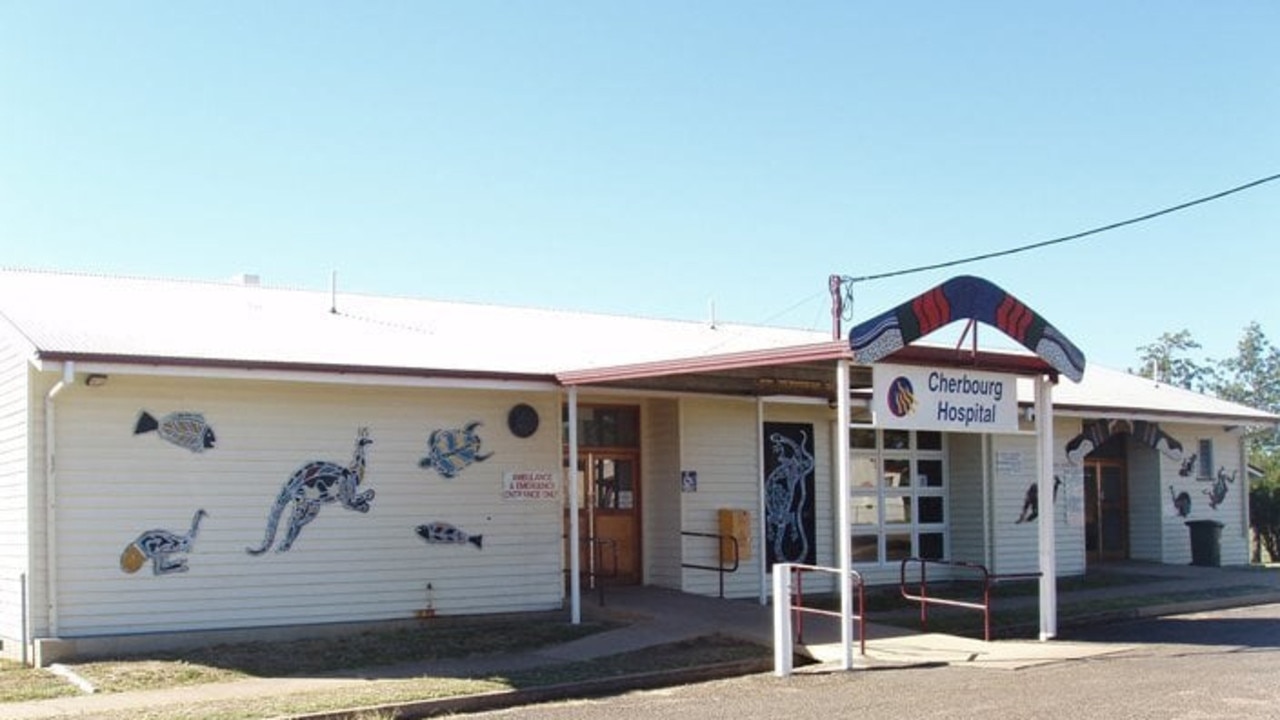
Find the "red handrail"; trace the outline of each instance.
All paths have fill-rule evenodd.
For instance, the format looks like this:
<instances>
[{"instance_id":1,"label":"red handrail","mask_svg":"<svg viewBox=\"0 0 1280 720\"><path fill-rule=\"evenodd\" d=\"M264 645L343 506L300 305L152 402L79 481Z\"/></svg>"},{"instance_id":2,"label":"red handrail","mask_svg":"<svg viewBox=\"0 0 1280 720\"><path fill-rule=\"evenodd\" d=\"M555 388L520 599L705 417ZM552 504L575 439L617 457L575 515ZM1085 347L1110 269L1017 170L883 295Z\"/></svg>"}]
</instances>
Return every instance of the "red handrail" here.
<instances>
[{"instance_id":1,"label":"red handrail","mask_svg":"<svg viewBox=\"0 0 1280 720\"><path fill-rule=\"evenodd\" d=\"M794 616L795 642L803 642L803 612L839 618L843 613L817 608L804 607L803 602L803 574L807 572L824 572L838 574L839 570L835 568L791 563L792 581L791 585L793 589L791 603ZM857 593L857 612L852 619L857 621L860 645L860 655L866 655L865 606L865 581L857 571L850 570L850 583L856 585Z\"/></svg>"},{"instance_id":2,"label":"red handrail","mask_svg":"<svg viewBox=\"0 0 1280 720\"><path fill-rule=\"evenodd\" d=\"M920 604L921 622L922 630L927 629L928 604L933 604L979 610L983 613L984 641L990 641L991 637L990 619L992 586L1003 581L1040 578L1041 573L1029 573L994 575L984 565L961 561L933 560L912 557L903 560L900 567L900 591L903 598ZM928 596L927 568L930 564L977 572L981 576L983 594L981 603L954 599ZM919 582L919 594L908 594L906 574L908 565L914 563L920 567Z\"/></svg>"}]
</instances>

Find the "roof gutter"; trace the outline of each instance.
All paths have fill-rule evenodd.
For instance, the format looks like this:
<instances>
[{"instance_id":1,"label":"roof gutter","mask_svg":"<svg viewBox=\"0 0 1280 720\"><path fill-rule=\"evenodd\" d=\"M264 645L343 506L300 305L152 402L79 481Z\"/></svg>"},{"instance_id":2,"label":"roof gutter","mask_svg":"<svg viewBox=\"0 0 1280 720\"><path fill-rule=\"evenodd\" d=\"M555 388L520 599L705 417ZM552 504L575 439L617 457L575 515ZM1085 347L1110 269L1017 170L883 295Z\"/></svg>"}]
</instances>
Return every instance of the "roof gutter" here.
<instances>
[{"instance_id":1,"label":"roof gutter","mask_svg":"<svg viewBox=\"0 0 1280 720\"><path fill-rule=\"evenodd\" d=\"M1220 423L1231 426L1280 426L1280 416L1269 415L1263 416L1215 414L1196 414L1183 411L1165 411L1146 409L1105 408L1074 404L1055 404L1055 415L1062 417L1070 417L1086 419L1109 419L1142 420L1153 422L1183 422L1191 424L1211 424Z\"/></svg>"},{"instance_id":2,"label":"roof gutter","mask_svg":"<svg viewBox=\"0 0 1280 720\"><path fill-rule=\"evenodd\" d=\"M68 386L75 383L75 361L69 361L64 364L62 377L46 394L44 400L44 438L45 454L44 459L45 483L46 595L48 611L48 634L56 638L59 632L58 579L58 551L56 526L57 516L56 459L56 420L54 399Z\"/></svg>"},{"instance_id":3,"label":"roof gutter","mask_svg":"<svg viewBox=\"0 0 1280 720\"><path fill-rule=\"evenodd\" d=\"M473 371L387 366L371 366L265 361L254 361L54 352L44 352L39 355L38 369L49 369L45 363L78 363L81 371L107 374L182 377L201 377L213 379L256 380L403 387L432 387L480 389L524 390L543 391L559 387L552 374Z\"/></svg>"}]
</instances>

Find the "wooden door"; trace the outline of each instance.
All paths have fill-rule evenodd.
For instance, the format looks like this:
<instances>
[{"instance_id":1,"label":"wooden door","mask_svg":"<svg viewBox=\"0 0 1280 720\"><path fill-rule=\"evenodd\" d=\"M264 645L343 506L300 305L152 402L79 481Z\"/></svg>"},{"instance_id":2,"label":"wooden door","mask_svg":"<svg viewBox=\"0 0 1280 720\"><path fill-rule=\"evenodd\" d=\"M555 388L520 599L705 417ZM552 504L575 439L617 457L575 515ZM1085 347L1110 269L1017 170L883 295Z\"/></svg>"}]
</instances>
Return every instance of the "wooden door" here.
<instances>
[{"instance_id":1,"label":"wooden door","mask_svg":"<svg viewBox=\"0 0 1280 720\"><path fill-rule=\"evenodd\" d=\"M1119 560L1128 558L1128 522L1127 475L1125 463L1117 459L1086 459L1084 470L1087 557L1092 560Z\"/></svg>"},{"instance_id":2,"label":"wooden door","mask_svg":"<svg viewBox=\"0 0 1280 720\"><path fill-rule=\"evenodd\" d=\"M579 521L583 537L590 539L582 545L581 567L599 580L609 584L637 584L641 582L640 481L638 457L634 452L603 452L593 451L580 458L580 471L585 487L582 495L584 502Z\"/></svg>"}]
</instances>

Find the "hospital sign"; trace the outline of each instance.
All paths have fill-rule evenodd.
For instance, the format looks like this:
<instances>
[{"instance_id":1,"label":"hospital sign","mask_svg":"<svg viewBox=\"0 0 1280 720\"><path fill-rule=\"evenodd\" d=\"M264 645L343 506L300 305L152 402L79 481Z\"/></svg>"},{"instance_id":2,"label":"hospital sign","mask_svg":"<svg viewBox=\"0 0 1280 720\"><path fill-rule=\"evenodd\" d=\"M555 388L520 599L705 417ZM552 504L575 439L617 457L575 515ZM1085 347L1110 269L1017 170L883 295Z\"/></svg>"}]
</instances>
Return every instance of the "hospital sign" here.
<instances>
[{"instance_id":1,"label":"hospital sign","mask_svg":"<svg viewBox=\"0 0 1280 720\"><path fill-rule=\"evenodd\" d=\"M873 366L873 408L876 425L882 428L983 433L1014 432L1018 430L1016 376L946 367L877 364Z\"/></svg>"}]
</instances>

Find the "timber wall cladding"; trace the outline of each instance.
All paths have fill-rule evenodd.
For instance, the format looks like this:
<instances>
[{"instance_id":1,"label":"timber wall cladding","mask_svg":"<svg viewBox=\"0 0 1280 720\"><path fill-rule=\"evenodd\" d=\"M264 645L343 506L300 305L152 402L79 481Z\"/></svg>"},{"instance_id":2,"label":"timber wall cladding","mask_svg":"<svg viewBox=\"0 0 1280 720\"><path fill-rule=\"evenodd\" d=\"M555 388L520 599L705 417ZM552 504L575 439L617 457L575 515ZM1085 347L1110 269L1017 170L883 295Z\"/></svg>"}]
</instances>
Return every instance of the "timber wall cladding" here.
<instances>
[{"instance_id":1,"label":"timber wall cladding","mask_svg":"<svg viewBox=\"0 0 1280 720\"><path fill-rule=\"evenodd\" d=\"M29 384L27 359L10 341L6 334L0 332L0 636L14 638L21 637L23 604L21 575L27 571L29 506L28 502L27 479L30 467L28 449Z\"/></svg>"},{"instance_id":2,"label":"timber wall cladding","mask_svg":"<svg viewBox=\"0 0 1280 720\"><path fill-rule=\"evenodd\" d=\"M522 440L506 430L505 415L516 400L534 403L544 416L556 417L556 397L496 392L366 388L319 385L112 378L107 385L69 394L59 414L59 473L60 631L65 635L198 629L409 617L430 603L439 614L507 612L558 608L561 600L559 502L502 500L504 472L557 470L560 456L554 432L541 432ZM358 492L374 491L366 512L350 512L336 504L324 506L285 552L245 553L261 544L269 512L290 477L313 460L347 466L361 427L369 428L365 475ZM188 572L156 576L147 571L127 576L119 570L119 553L147 527L185 531L197 507L207 512L187 559ZM146 434L132 435L140 407L198 410L217 431L217 448L196 453ZM465 428L476 421L486 457L446 479L419 466L433 429ZM483 539L483 553L470 542L426 544L417 527L445 521Z\"/></svg>"}]
</instances>

